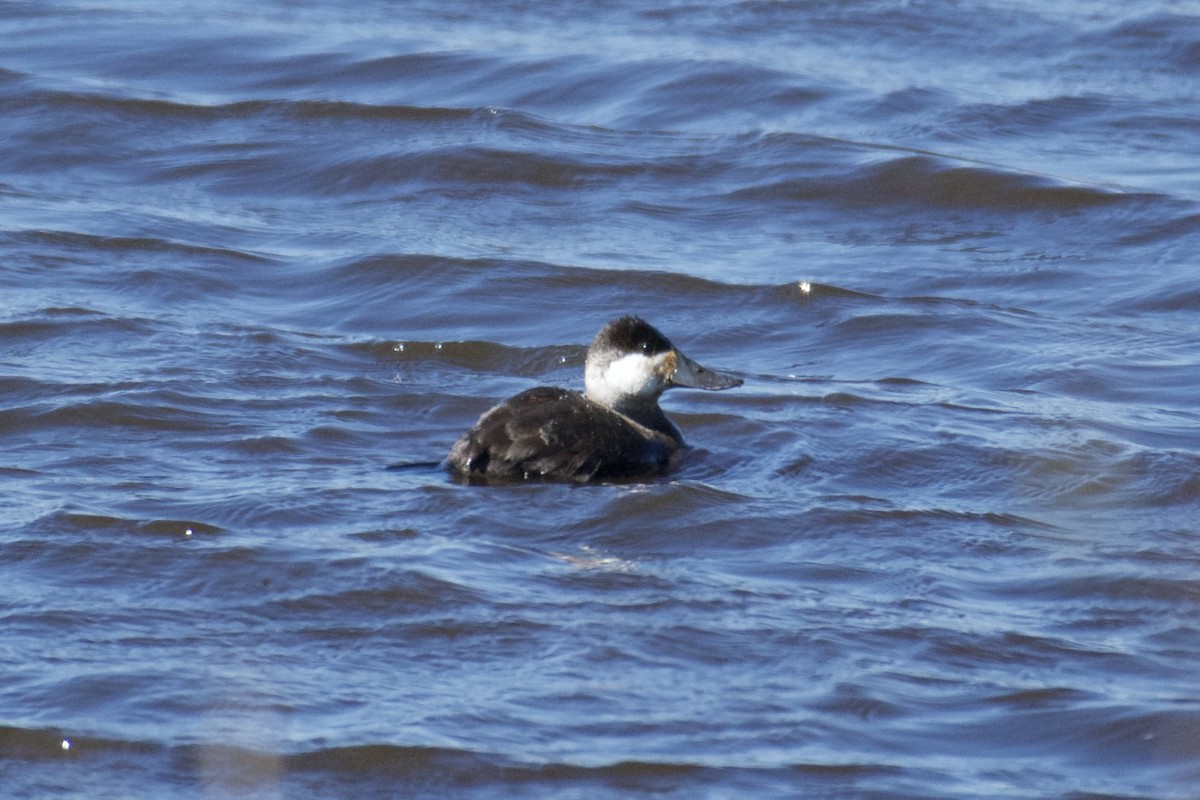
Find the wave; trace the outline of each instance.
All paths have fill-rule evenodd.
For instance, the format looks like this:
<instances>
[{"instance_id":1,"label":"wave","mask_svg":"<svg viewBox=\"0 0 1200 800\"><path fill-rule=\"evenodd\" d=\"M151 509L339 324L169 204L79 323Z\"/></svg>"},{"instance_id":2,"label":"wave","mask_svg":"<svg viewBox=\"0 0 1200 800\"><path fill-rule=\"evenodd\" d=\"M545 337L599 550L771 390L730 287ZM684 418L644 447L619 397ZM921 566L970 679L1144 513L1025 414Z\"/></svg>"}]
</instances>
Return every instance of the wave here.
<instances>
[{"instance_id":1,"label":"wave","mask_svg":"<svg viewBox=\"0 0 1200 800\"><path fill-rule=\"evenodd\" d=\"M30 229L3 234L4 238L13 244L37 246L41 245L78 251L118 252L123 253L186 256L190 258L215 258L257 263L273 263L277 260L264 254L213 245L206 245L148 236L108 236L75 231L52 229Z\"/></svg>"},{"instance_id":2,"label":"wave","mask_svg":"<svg viewBox=\"0 0 1200 800\"><path fill-rule=\"evenodd\" d=\"M199 434L221 430L226 415L219 411L189 410L171 402L154 403L149 397L140 397L135 400L90 399L67 403L59 403L47 408L44 404L7 409L0 413L0 432L20 432L26 435L36 430L71 429L95 430L101 428L160 433Z\"/></svg>"},{"instance_id":3,"label":"wave","mask_svg":"<svg viewBox=\"0 0 1200 800\"><path fill-rule=\"evenodd\" d=\"M511 286L514 291L526 296L538 292L565 290L588 293L606 288L629 287L632 293L652 290L665 291L695 297L723 295L731 291L742 291L748 284L728 282L677 272L578 266L520 259L480 258L465 258L419 253L395 253L374 255L346 260L329 271L329 276L340 282L375 285L382 282L390 284L429 281L432 276L439 282L457 286L497 282L496 289L503 290Z\"/></svg>"},{"instance_id":4,"label":"wave","mask_svg":"<svg viewBox=\"0 0 1200 800\"><path fill-rule=\"evenodd\" d=\"M11 318L0 321L0 342L15 348L20 346L33 347L50 339L67 335L79 337L134 336L146 336L155 329L153 322L144 318L132 316L119 317L82 306L42 307L32 312L15 312ZM32 393L39 382L27 377L13 377L5 389L18 395L22 393Z\"/></svg>"},{"instance_id":5,"label":"wave","mask_svg":"<svg viewBox=\"0 0 1200 800\"><path fill-rule=\"evenodd\" d=\"M29 526L29 531L43 531L57 535L72 533L83 534L116 531L146 534L151 536L214 535L224 532L221 527L196 520L184 519L138 519L84 511L58 510L42 516Z\"/></svg>"},{"instance_id":6,"label":"wave","mask_svg":"<svg viewBox=\"0 0 1200 800\"><path fill-rule=\"evenodd\" d=\"M549 761L540 763L526 762L495 752L434 746L375 744L327 747L289 752L272 752L224 743L163 744L158 742L72 734L69 730L0 726L0 758L30 762L51 761L117 762L131 758L145 762L147 768L169 764L178 778L190 774L197 782L224 784L269 781L287 782L292 777L321 773L350 779L367 776L413 787L515 786L541 784L572 786L595 784L633 790L674 790L690 787L699 788L735 778L754 783L764 779L787 784L804 778L847 787L863 780L898 775L902 770L894 765L853 762L795 762L759 766L707 764L703 762L630 760L591 764Z\"/></svg>"},{"instance_id":7,"label":"wave","mask_svg":"<svg viewBox=\"0 0 1200 800\"><path fill-rule=\"evenodd\" d=\"M981 166L968 166L927 155L909 155L859 167L847 174L794 177L736 190L729 195L737 200L806 202L823 201L846 206L920 205L931 207L1012 211L1067 211L1115 205L1152 196L1143 194L1133 195L1092 186L1067 184L1041 175L1016 172Z\"/></svg>"},{"instance_id":8,"label":"wave","mask_svg":"<svg viewBox=\"0 0 1200 800\"><path fill-rule=\"evenodd\" d=\"M1195 23L1195 16L1186 14L1154 11L1148 14L1125 19L1087 38L1094 47L1103 49L1106 54L1116 53L1138 59L1142 63L1154 63L1158 69L1172 69L1189 76L1200 66L1200 31Z\"/></svg>"},{"instance_id":9,"label":"wave","mask_svg":"<svg viewBox=\"0 0 1200 800\"><path fill-rule=\"evenodd\" d=\"M226 102L206 103L156 97L146 97L94 91L39 89L16 94L9 100L12 112L33 111L90 115L104 112L120 121L146 123L155 119L164 124L176 121L215 122L290 119L311 122L361 121L395 123L448 123L470 120L492 121L500 112L510 119L528 116L515 111L505 111L484 107L451 107L399 104L375 104L344 100L267 97ZM0 74L0 80L16 81L18 76L14 73Z\"/></svg>"},{"instance_id":10,"label":"wave","mask_svg":"<svg viewBox=\"0 0 1200 800\"><path fill-rule=\"evenodd\" d=\"M63 771L69 763L85 764L99 776L108 771L149 773L159 782L168 774L172 786L245 791L269 787L355 786L382 796L445 796L449 792L483 790L518 796L526 792L609 790L644 793L685 793L704 797L714 786L779 797L797 791L873 792L883 796L910 796L923 775L900 761L867 760L853 754L821 760L757 764L709 759L530 762L492 751L449 747L376 743L276 752L223 743L172 744L81 735L64 730L0 726L0 757L9 763L42 764ZM1022 759L1033 753L1070 751L1086 758L1102 758L1112 766L1155 770L1168 784L1184 786L1179 769L1189 769L1194 760L1193 737L1198 715L1192 710L1166 709L1134 713L1124 706L1084 706L1073 700L1078 692L1051 689L996 698L995 705L1006 710L1005 721L959 724L952 721L924 732L925 739L958 758L968 758L983 746L993 755ZM859 701L829 711L856 716L862 713ZM911 749L896 741L897 753Z\"/></svg>"},{"instance_id":11,"label":"wave","mask_svg":"<svg viewBox=\"0 0 1200 800\"><path fill-rule=\"evenodd\" d=\"M395 310L403 304L404 314L396 320L393 347L415 341L415 352L441 358L475 357L447 341L428 338L445 327L445 309L456 309L456 342L476 341L545 348L568 343L587 344L603 323L622 313L637 313L662 326L664 319L713 304L734 304L773 299L784 303L799 290L761 285L729 283L679 272L576 266L520 259L464 258L431 254L399 253L352 258L329 267L310 304L323 317L339 319L341 329L376 335L381 317L398 317ZM545 351L573 362L577 350ZM387 354L387 360L407 358L400 350ZM579 297L589 297L586 307L580 307ZM421 342L434 345L431 352Z\"/></svg>"}]
</instances>

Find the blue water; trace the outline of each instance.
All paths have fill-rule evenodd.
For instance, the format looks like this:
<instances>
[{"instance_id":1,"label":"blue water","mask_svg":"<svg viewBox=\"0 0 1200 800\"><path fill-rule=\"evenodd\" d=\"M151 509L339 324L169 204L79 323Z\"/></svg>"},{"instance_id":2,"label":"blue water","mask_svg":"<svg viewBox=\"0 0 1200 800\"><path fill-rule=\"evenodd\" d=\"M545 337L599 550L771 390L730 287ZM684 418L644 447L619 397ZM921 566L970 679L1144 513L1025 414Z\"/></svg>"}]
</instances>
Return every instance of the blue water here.
<instances>
[{"instance_id":1,"label":"blue water","mask_svg":"<svg viewBox=\"0 0 1200 800\"><path fill-rule=\"evenodd\" d=\"M0 4L0 776L4 797L934 798L1200 798L1200 161L1200 12L1192 2L810 2L596 3L64 2ZM433 465L491 404L535 384L581 387L585 345L607 319L640 313L696 360L746 379L722 394L670 392L663 403L692 445L664 477L635 485L465 487Z\"/></svg>"}]
</instances>

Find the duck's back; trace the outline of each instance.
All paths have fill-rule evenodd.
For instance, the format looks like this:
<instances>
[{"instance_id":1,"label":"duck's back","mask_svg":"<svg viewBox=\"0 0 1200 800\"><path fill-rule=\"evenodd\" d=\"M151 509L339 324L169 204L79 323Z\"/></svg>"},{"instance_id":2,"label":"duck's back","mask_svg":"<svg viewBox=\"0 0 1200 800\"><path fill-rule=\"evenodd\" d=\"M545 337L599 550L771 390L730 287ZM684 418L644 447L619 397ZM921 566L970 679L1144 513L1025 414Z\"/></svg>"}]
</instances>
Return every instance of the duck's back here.
<instances>
[{"instance_id":1,"label":"duck's back","mask_svg":"<svg viewBox=\"0 0 1200 800\"><path fill-rule=\"evenodd\" d=\"M574 391L541 386L519 394L486 412L471 430L455 443L448 456L448 466L463 477L496 480L521 480L533 478L582 481L640 476L662 471L676 445L670 438L644 427Z\"/></svg>"}]
</instances>

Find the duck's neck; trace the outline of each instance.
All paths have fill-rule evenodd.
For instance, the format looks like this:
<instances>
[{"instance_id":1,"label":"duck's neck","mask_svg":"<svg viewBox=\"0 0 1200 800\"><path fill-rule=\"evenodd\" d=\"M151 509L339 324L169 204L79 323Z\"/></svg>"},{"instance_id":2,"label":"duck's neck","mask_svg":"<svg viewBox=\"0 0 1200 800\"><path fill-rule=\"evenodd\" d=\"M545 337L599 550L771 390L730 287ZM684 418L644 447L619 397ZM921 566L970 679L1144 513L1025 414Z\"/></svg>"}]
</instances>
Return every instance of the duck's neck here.
<instances>
[{"instance_id":1,"label":"duck's neck","mask_svg":"<svg viewBox=\"0 0 1200 800\"><path fill-rule=\"evenodd\" d=\"M663 435L670 439L676 447L684 446L683 439L680 431L661 409L655 399L627 399L612 406L615 410L647 428Z\"/></svg>"}]
</instances>

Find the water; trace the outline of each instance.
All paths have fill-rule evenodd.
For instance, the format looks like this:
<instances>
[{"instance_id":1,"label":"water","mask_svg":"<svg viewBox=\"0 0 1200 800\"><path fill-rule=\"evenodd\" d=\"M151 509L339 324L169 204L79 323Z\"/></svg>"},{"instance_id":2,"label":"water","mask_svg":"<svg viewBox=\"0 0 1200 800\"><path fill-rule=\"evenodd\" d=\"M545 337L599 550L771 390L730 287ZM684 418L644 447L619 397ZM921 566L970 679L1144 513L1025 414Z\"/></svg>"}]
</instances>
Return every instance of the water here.
<instances>
[{"instance_id":1,"label":"water","mask_svg":"<svg viewBox=\"0 0 1200 800\"><path fill-rule=\"evenodd\" d=\"M517 797L1200 798L1200 440L1197 254L1200 249L1200 9L1193 2L705 3L64 2L0 4L0 443L0 783L8 797ZM580 386L584 346L607 319L630 311L647 317L700 363L735 370L747 384L723 394L671 392L664 403L693 446L667 476L641 485L466 487L430 465L495 400L537 384Z\"/></svg>"}]
</instances>

